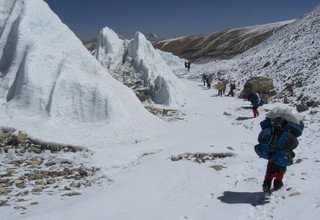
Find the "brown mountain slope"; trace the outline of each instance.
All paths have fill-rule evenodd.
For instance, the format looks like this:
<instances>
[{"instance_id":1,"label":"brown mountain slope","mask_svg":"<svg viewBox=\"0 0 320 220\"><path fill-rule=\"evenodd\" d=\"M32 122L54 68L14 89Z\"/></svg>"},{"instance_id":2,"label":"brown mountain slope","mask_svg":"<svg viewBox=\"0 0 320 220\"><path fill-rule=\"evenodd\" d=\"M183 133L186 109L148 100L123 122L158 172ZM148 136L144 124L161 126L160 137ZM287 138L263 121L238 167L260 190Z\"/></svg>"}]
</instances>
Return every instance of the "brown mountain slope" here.
<instances>
[{"instance_id":1,"label":"brown mountain slope","mask_svg":"<svg viewBox=\"0 0 320 220\"><path fill-rule=\"evenodd\" d=\"M200 58L221 59L228 59L245 51L259 44L276 32L284 27L293 21L284 21L286 22L281 22L269 24L246 27L222 31L208 35L190 36L160 41L153 44L155 48L168 52L171 52L180 57L194 61Z\"/></svg>"}]
</instances>

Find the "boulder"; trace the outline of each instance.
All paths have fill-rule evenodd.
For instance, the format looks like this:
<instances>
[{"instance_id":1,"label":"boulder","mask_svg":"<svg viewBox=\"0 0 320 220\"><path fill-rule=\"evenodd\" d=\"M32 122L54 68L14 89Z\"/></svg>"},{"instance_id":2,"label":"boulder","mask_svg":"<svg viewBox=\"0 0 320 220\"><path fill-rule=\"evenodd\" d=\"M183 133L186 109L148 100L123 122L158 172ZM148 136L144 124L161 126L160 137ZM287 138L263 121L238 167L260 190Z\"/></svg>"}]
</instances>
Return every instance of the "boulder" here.
<instances>
[{"instance_id":1,"label":"boulder","mask_svg":"<svg viewBox=\"0 0 320 220\"><path fill-rule=\"evenodd\" d=\"M307 104L303 103L300 104L299 103L296 107L296 110L299 112L303 112L308 110L309 108Z\"/></svg>"},{"instance_id":2,"label":"boulder","mask_svg":"<svg viewBox=\"0 0 320 220\"><path fill-rule=\"evenodd\" d=\"M309 101L307 101L306 105L309 107L315 108L319 106L320 104L320 102L311 100Z\"/></svg>"},{"instance_id":3,"label":"boulder","mask_svg":"<svg viewBox=\"0 0 320 220\"><path fill-rule=\"evenodd\" d=\"M253 92L257 92L262 95L263 98L268 98L266 97L274 96L276 93L274 89L273 80L269 78L265 77L252 77L245 83L243 91L241 93L240 97L243 98L248 97L249 94ZM263 100L266 101L268 100Z\"/></svg>"}]
</instances>

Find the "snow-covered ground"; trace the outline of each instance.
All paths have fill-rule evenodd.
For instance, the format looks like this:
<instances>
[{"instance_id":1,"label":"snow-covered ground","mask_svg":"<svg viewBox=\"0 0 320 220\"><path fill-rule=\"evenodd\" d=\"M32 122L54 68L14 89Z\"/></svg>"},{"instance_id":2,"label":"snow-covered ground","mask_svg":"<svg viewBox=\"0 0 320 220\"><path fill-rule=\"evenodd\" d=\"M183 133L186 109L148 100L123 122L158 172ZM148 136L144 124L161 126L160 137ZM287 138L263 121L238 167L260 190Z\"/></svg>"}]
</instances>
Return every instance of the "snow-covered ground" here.
<instances>
[{"instance_id":1,"label":"snow-covered ground","mask_svg":"<svg viewBox=\"0 0 320 220\"><path fill-rule=\"evenodd\" d=\"M269 200L265 200L261 188L267 160L259 159L252 148L257 142L257 135L260 129L259 124L266 112L279 104L263 105L259 118L243 120L238 119L252 116L251 110L240 108L249 104L245 101L229 97L217 97L215 90L208 90L202 86L200 82L182 81L188 89L188 98L183 110L185 114L184 120L169 123L168 127L164 130L160 130L156 138L134 144L116 146L107 149L103 148L97 149L89 159L91 164L100 167L112 182L106 181L99 186L83 190L82 195L77 197L65 198L53 197L40 203L36 206L27 206L24 216L11 207L1 207L0 211L3 219L113 219L256 219L295 219L310 218L315 219L320 213L320 202L318 186L320 174L317 143L319 142L319 113L312 115L304 113L306 128L296 151L296 161L301 162L289 167L284 179L285 185L282 190L273 194ZM187 153L231 153L235 156L199 163L184 159L173 161L169 158Z\"/></svg>"},{"instance_id":2,"label":"snow-covered ground","mask_svg":"<svg viewBox=\"0 0 320 220\"><path fill-rule=\"evenodd\" d=\"M18 201L7 197L13 196L0 185L0 219L15 219L113 219L135 219L144 220L155 219L302 219L306 218L315 219L320 215L320 194L318 188L320 173L319 163L320 117L317 108L301 113L306 126L297 149L294 165L289 167L284 179L285 185L280 191L274 192L268 200L261 191L267 161L258 158L253 149L260 129L259 123L268 111L283 104L275 103L264 105L259 118L251 118L252 111L241 107L248 106L249 102L233 97L217 97L217 90L205 88L199 78L200 74L218 70L225 71L232 69L232 62L238 62L239 57L232 61L224 62L213 68L214 63L203 66L192 65L190 74L182 67L178 68L180 61L169 54L160 54L176 75L196 80L177 79L186 90L185 104L179 107L179 118L165 122L148 113L132 92L109 75L82 45L76 37L41 0L0 1L0 23L2 30L0 38L0 127L16 127L16 136L20 130L44 141L72 145L70 151L57 153L39 152L47 163L51 158L56 162L69 161L69 165L84 166L73 173L83 172L91 167L100 169L98 176L90 176L91 187L75 187L74 197L64 197L67 180L58 183L56 191L49 183L45 189L48 194L32 193L30 186L24 189L29 191ZM14 171L7 168L15 157L33 157L35 152L15 153L1 145L0 158L0 175L4 185L9 172ZM303 23L302 19L293 23L281 36ZM84 147L89 151L72 152L73 145ZM312 95L318 81L314 85L306 88L305 93ZM13 175L18 176L23 172L30 172L18 166ZM19 183L25 180L20 179L9 187L16 191ZM154 61L149 57L144 68L151 68ZM315 39L314 46L304 48L314 51L319 41ZM310 37L311 30L306 27L306 36ZM313 72L319 68L311 66L308 70ZM136 38L138 44L142 37L139 33ZM35 160L33 168L38 169ZM151 54L141 53L146 56Z\"/></svg>"}]
</instances>

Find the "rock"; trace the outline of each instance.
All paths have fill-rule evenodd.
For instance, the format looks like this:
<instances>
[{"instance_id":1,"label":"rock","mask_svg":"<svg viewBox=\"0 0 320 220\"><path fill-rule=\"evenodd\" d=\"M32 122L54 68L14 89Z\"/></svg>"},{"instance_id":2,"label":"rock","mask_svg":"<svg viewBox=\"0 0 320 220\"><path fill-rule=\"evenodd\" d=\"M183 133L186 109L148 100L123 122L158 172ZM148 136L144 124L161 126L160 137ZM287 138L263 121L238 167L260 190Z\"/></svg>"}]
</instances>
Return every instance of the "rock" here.
<instances>
[{"instance_id":1,"label":"rock","mask_svg":"<svg viewBox=\"0 0 320 220\"><path fill-rule=\"evenodd\" d=\"M297 98L296 101L299 101L303 99L304 95L302 92Z\"/></svg>"},{"instance_id":2,"label":"rock","mask_svg":"<svg viewBox=\"0 0 320 220\"><path fill-rule=\"evenodd\" d=\"M17 136L16 140L18 144L22 143L26 140L27 136L28 135L22 132L19 132L18 136Z\"/></svg>"},{"instance_id":3,"label":"rock","mask_svg":"<svg viewBox=\"0 0 320 220\"><path fill-rule=\"evenodd\" d=\"M88 176L88 172L82 169L79 169L78 172L82 177L84 176Z\"/></svg>"},{"instance_id":4,"label":"rock","mask_svg":"<svg viewBox=\"0 0 320 220\"><path fill-rule=\"evenodd\" d=\"M284 104L289 104L290 102L290 100L286 97L284 97L284 102L283 100Z\"/></svg>"},{"instance_id":5,"label":"rock","mask_svg":"<svg viewBox=\"0 0 320 220\"><path fill-rule=\"evenodd\" d=\"M320 104L320 103L312 100L311 101L307 101L306 105L309 107L315 108L319 106Z\"/></svg>"},{"instance_id":6,"label":"rock","mask_svg":"<svg viewBox=\"0 0 320 220\"><path fill-rule=\"evenodd\" d=\"M268 97L275 95L276 93L274 90L273 81L272 79L264 77L255 77L251 78L245 83L243 91L241 93L240 97L245 98L246 96L247 98L249 94L253 92L257 92L262 95ZM264 100L265 102L268 100Z\"/></svg>"},{"instance_id":7,"label":"rock","mask_svg":"<svg viewBox=\"0 0 320 220\"><path fill-rule=\"evenodd\" d=\"M34 202L30 203L30 205L38 205L40 203L38 202Z\"/></svg>"},{"instance_id":8,"label":"rock","mask_svg":"<svg viewBox=\"0 0 320 220\"><path fill-rule=\"evenodd\" d=\"M171 157L171 161L178 161L183 159L183 157L179 155L180 156L173 156Z\"/></svg>"},{"instance_id":9,"label":"rock","mask_svg":"<svg viewBox=\"0 0 320 220\"><path fill-rule=\"evenodd\" d=\"M74 179L77 180L81 180L82 178L83 177L79 174L75 174Z\"/></svg>"},{"instance_id":10,"label":"rock","mask_svg":"<svg viewBox=\"0 0 320 220\"><path fill-rule=\"evenodd\" d=\"M37 154L39 154L43 151L41 149L33 146L32 148L31 146L31 151Z\"/></svg>"},{"instance_id":11,"label":"rock","mask_svg":"<svg viewBox=\"0 0 320 220\"><path fill-rule=\"evenodd\" d=\"M47 184L46 180L37 180L36 182L35 180L35 185L39 186L43 186L47 185Z\"/></svg>"},{"instance_id":12,"label":"rock","mask_svg":"<svg viewBox=\"0 0 320 220\"><path fill-rule=\"evenodd\" d=\"M18 167L23 163L25 162L22 160L15 160L14 162L15 166L19 166Z\"/></svg>"},{"instance_id":13,"label":"rock","mask_svg":"<svg viewBox=\"0 0 320 220\"><path fill-rule=\"evenodd\" d=\"M297 159L295 163L297 164L302 162L304 160L302 159Z\"/></svg>"},{"instance_id":14,"label":"rock","mask_svg":"<svg viewBox=\"0 0 320 220\"><path fill-rule=\"evenodd\" d=\"M226 112L224 112L223 115L227 116L231 116L231 114Z\"/></svg>"},{"instance_id":15,"label":"rock","mask_svg":"<svg viewBox=\"0 0 320 220\"><path fill-rule=\"evenodd\" d=\"M5 206L6 205L8 200L0 200L0 207L3 206Z\"/></svg>"},{"instance_id":16,"label":"rock","mask_svg":"<svg viewBox=\"0 0 320 220\"><path fill-rule=\"evenodd\" d=\"M318 111L316 110L314 110L309 112L311 113L309 114L314 115L318 113Z\"/></svg>"},{"instance_id":17,"label":"rock","mask_svg":"<svg viewBox=\"0 0 320 220\"><path fill-rule=\"evenodd\" d=\"M23 206L15 206L14 209L21 210L25 210L27 209Z\"/></svg>"},{"instance_id":18,"label":"rock","mask_svg":"<svg viewBox=\"0 0 320 220\"><path fill-rule=\"evenodd\" d=\"M304 103L300 104L299 103L296 107L296 110L299 112L303 112L308 110L310 108Z\"/></svg>"},{"instance_id":19,"label":"rock","mask_svg":"<svg viewBox=\"0 0 320 220\"><path fill-rule=\"evenodd\" d=\"M73 146L68 146L67 149L70 153L71 152L76 153L76 152L80 151L80 148Z\"/></svg>"},{"instance_id":20,"label":"rock","mask_svg":"<svg viewBox=\"0 0 320 220\"><path fill-rule=\"evenodd\" d=\"M6 172L9 176L11 176L16 173L16 169L12 168L8 168L7 167Z\"/></svg>"},{"instance_id":21,"label":"rock","mask_svg":"<svg viewBox=\"0 0 320 220\"><path fill-rule=\"evenodd\" d=\"M294 192L289 195L290 197L300 195L302 194L299 192Z\"/></svg>"},{"instance_id":22,"label":"rock","mask_svg":"<svg viewBox=\"0 0 320 220\"><path fill-rule=\"evenodd\" d=\"M25 188L26 186L25 187L25 182L23 180L19 179L14 181L16 187L19 188Z\"/></svg>"},{"instance_id":23,"label":"rock","mask_svg":"<svg viewBox=\"0 0 320 220\"><path fill-rule=\"evenodd\" d=\"M72 193L68 193L61 195L64 196L77 196L82 194L78 192L70 192Z\"/></svg>"},{"instance_id":24,"label":"rock","mask_svg":"<svg viewBox=\"0 0 320 220\"><path fill-rule=\"evenodd\" d=\"M44 159L38 158L34 158L30 159L31 160L27 163L35 166L38 166L42 164L43 160Z\"/></svg>"},{"instance_id":25,"label":"rock","mask_svg":"<svg viewBox=\"0 0 320 220\"><path fill-rule=\"evenodd\" d=\"M20 192L16 195L14 196L22 196L20 197L24 196L27 196L29 193L29 191L24 191Z\"/></svg>"},{"instance_id":26,"label":"rock","mask_svg":"<svg viewBox=\"0 0 320 220\"><path fill-rule=\"evenodd\" d=\"M31 192L34 194L39 194L44 190L42 188L36 187L37 188L33 188Z\"/></svg>"},{"instance_id":27,"label":"rock","mask_svg":"<svg viewBox=\"0 0 320 220\"><path fill-rule=\"evenodd\" d=\"M56 165L56 162L52 161L47 161L49 162L45 163L45 166L51 166Z\"/></svg>"},{"instance_id":28,"label":"rock","mask_svg":"<svg viewBox=\"0 0 320 220\"><path fill-rule=\"evenodd\" d=\"M233 148L229 146L229 147L226 148L230 150L235 150Z\"/></svg>"},{"instance_id":29,"label":"rock","mask_svg":"<svg viewBox=\"0 0 320 220\"><path fill-rule=\"evenodd\" d=\"M302 87L303 85L302 81L297 81L295 84L296 87Z\"/></svg>"},{"instance_id":30,"label":"rock","mask_svg":"<svg viewBox=\"0 0 320 220\"><path fill-rule=\"evenodd\" d=\"M47 182L47 184L51 184L50 185L55 183L57 181L54 179L48 179Z\"/></svg>"},{"instance_id":31,"label":"rock","mask_svg":"<svg viewBox=\"0 0 320 220\"><path fill-rule=\"evenodd\" d=\"M69 190L67 191L71 190L71 188L67 186L66 187L65 185L64 190Z\"/></svg>"},{"instance_id":32,"label":"rock","mask_svg":"<svg viewBox=\"0 0 320 220\"><path fill-rule=\"evenodd\" d=\"M72 181L70 185L68 186L75 188L80 188L81 184L80 182Z\"/></svg>"},{"instance_id":33,"label":"rock","mask_svg":"<svg viewBox=\"0 0 320 220\"><path fill-rule=\"evenodd\" d=\"M6 139L10 137L10 133L0 133L0 142L1 142Z\"/></svg>"},{"instance_id":34,"label":"rock","mask_svg":"<svg viewBox=\"0 0 320 220\"><path fill-rule=\"evenodd\" d=\"M1 187L0 190L0 195L8 195L11 191L11 190L7 188Z\"/></svg>"},{"instance_id":35,"label":"rock","mask_svg":"<svg viewBox=\"0 0 320 220\"><path fill-rule=\"evenodd\" d=\"M11 179L6 179L0 178L0 184L7 184L10 180Z\"/></svg>"},{"instance_id":36,"label":"rock","mask_svg":"<svg viewBox=\"0 0 320 220\"><path fill-rule=\"evenodd\" d=\"M149 99L151 97L148 95L146 95L142 93L136 92L135 93L135 94L140 101L143 102Z\"/></svg>"},{"instance_id":37,"label":"rock","mask_svg":"<svg viewBox=\"0 0 320 220\"><path fill-rule=\"evenodd\" d=\"M61 162L61 164L66 164L71 165L72 163L73 162L67 159L62 159Z\"/></svg>"},{"instance_id":38,"label":"rock","mask_svg":"<svg viewBox=\"0 0 320 220\"><path fill-rule=\"evenodd\" d=\"M268 67L271 63L268 61L264 64L263 68L264 68Z\"/></svg>"},{"instance_id":39,"label":"rock","mask_svg":"<svg viewBox=\"0 0 320 220\"><path fill-rule=\"evenodd\" d=\"M215 171L219 171L225 168L227 168L222 165L214 165L209 167L213 168Z\"/></svg>"}]
</instances>

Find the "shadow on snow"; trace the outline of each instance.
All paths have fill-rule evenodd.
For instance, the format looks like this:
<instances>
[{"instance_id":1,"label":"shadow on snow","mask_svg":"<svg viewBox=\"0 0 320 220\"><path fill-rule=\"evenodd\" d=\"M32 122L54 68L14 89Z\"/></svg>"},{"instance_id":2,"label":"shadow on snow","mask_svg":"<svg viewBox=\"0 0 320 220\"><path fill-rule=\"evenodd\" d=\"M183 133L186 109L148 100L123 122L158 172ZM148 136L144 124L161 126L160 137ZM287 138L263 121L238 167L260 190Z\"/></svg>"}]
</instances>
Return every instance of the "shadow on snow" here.
<instances>
[{"instance_id":1,"label":"shadow on snow","mask_svg":"<svg viewBox=\"0 0 320 220\"><path fill-rule=\"evenodd\" d=\"M217 200L218 198L221 202L229 204L249 204L253 206L257 206L266 204L270 202L267 196L266 197L264 192L239 192L225 191L222 196L218 197Z\"/></svg>"},{"instance_id":2,"label":"shadow on snow","mask_svg":"<svg viewBox=\"0 0 320 220\"><path fill-rule=\"evenodd\" d=\"M252 119L255 117L238 117L235 119L239 121L244 120Z\"/></svg>"}]
</instances>

